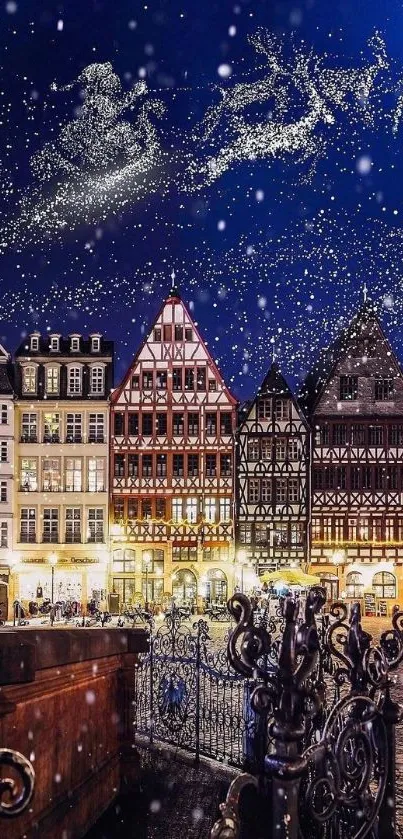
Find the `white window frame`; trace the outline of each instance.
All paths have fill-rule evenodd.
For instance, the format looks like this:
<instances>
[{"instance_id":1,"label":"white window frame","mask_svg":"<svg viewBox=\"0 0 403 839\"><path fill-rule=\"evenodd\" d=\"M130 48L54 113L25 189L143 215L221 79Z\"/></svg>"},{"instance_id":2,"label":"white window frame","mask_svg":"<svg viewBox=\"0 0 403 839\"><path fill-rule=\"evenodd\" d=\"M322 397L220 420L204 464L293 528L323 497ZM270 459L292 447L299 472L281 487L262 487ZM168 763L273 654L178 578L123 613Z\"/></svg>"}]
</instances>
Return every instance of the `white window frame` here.
<instances>
[{"instance_id":1,"label":"white window frame","mask_svg":"<svg viewBox=\"0 0 403 839\"><path fill-rule=\"evenodd\" d=\"M191 524L196 524L198 515L198 501L197 497L191 497L186 499L186 520Z\"/></svg>"},{"instance_id":2,"label":"white window frame","mask_svg":"<svg viewBox=\"0 0 403 839\"><path fill-rule=\"evenodd\" d=\"M38 491L38 459L30 457L22 457L20 461L20 485L21 491ZM23 466L25 460L30 465Z\"/></svg>"},{"instance_id":3,"label":"white window frame","mask_svg":"<svg viewBox=\"0 0 403 839\"><path fill-rule=\"evenodd\" d=\"M87 474L88 492L105 492L105 457L93 457L88 459L87 468Z\"/></svg>"},{"instance_id":4,"label":"white window frame","mask_svg":"<svg viewBox=\"0 0 403 839\"><path fill-rule=\"evenodd\" d=\"M91 336L91 352L100 352L101 348L101 337L99 336Z\"/></svg>"},{"instance_id":5,"label":"white window frame","mask_svg":"<svg viewBox=\"0 0 403 839\"><path fill-rule=\"evenodd\" d=\"M88 508L87 531L87 542L90 543L100 544L104 543L105 537L105 514L103 508ZM100 523L102 528L102 538L98 538L99 532L99 527ZM93 534L95 538L91 538Z\"/></svg>"},{"instance_id":6,"label":"white window frame","mask_svg":"<svg viewBox=\"0 0 403 839\"><path fill-rule=\"evenodd\" d=\"M70 351L73 352L79 352L80 350L80 342L81 336L70 336Z\"/></svg>"},{"instance_id":7,"label":"white window frame","mask_svg":"<svg viewBox=\"0 0 403 839\"><path fill-rule=\"evenodd\" d=\"M65 459L65 486L66 492L82 492L83 484L83 462L81 457L69 457Z\"/></svg>"},{"instance_id":8,"label":"white window frame","mask_svg":"<svg viewBox=\"0 0 403 839\"><path fill-rule=\"evenodd\" d=\"M35 352L39 350L39 337L41 336L35 335L31 335L30 338L30 350Z\"/></svg>"},{"instance_id":9,"label":"white window frame","mask_svg":"<svg viewBox=\"0 0 403 839\"><path fill-rule=\"evenodd\" d=\"M90 391L91 395L103 395L105 391L105 366L98 364L96 365L91 365L90 370Z\"/></svg>"},{"instance_id":10,"label":"white window frame","mask_svg":"<svg viewBox=\"0 0 403 839\"><path fill-rule=\"evenodd\" d=\"M67 371L67 391L68 395L75 396L82 395L82 365L73 364L68 366Z\"/></svg>"},{"instance_id":11,"label":"white window frame","mask_svg":"<svg viewBox=\"0 0 403 839\"><path fill-rule=\"evenodd\" d=\"M68 411L66 415L66 442L81 442L83 434L83 418L82 413L78 412L72 412Z\"/></svg>"},{"instance_id":12,"label":"white window frame","mask_svg":"<svg viewBox=\"0 0 403 839\"><path fill-rule=\"evenodd\" d=\"M6 441L2 441L0 445L0 462L3 463L7 463L8 461L8 442Z\"/></svg>"},{"instance_id":13,"label":"white window frame","mask_svg":"<svg viewBox=\"0 0 403 839\"><path fill-rule=\"evenodd\" d=\"M51 394L55 395L59 394L60 380L60 369L58 365L46 365L45 370L45 390L47 394ZM48 387L50 383L52 386Z\"/></svg>"},{"instance_id":14,"label":"white window frame","mask_svg":"<svg viewBox=\"0 0 403 839\"><path fill-rule=\"evenodd\" d=\"M20 543L36 543L37 539L37 512L36 508L20 507L19 536ZM24 528L27 537L24 541L22 538L23 522L26 524ZM23 514L27 512L27 516ZM33 538L28 538L33 535Z\"/></svg>"},{"instance_id":15,"label":"white window frame","mask_svg":"<svg viewBox=\"0 0 403 839\"><path fill-rule=\"evenodd\" d=\"M30 364L22 366L22 394L36 394L37 390L37 374L38 366ZM28 382L33 383L33 387L27 386Z\"/></svg>"},{"instance_id":16,"label":"white window frame","mask_svg":"<svg viewBox=\"0 0 403 839\"><path fill-rule=\"evenodd\" d=\"M62 489L61 462L60 457L47 456L42 458L42 484L44 492L60 492Z\"/></svg>"},{"instance_id":17,"label":"white window frame","mask_svg":"<svg viewBox=\"0 0 403 839\"><path fill-rule=\"evenodd\" d=\"M51 335L50 337L50 341L49 348L51 352L59 352L60 350L60 336L56 335Z\"/></svg>"},{"instance_id":18,"label":"white window frame","mask_svg":"<svg viewBox=\"0 0 403 839\"><path fill-rule=\"evenodd\" d=\"M182 521L183 517L183 502L182 498L172 498L172 520L174 523L178 523Z\"/></svg>"},{"instance_id":19,"label":"white window frame","mask_svg":"<svg viewBox=\"0 0 403 839\"><path fill-rule=\"evenodd\" d=\"M3 520L0 524L0 548L8 548L8 522Z\"/></svg>"},{"instance_id":20,"label":"white window frame","mask_svg":"<svg viewBox=\"0 0 403 839\"><path fill-rule=\"evenodd\" d=\"M38 438L38 417L36 413L30 412L23 412L21 420L21 439L24 443L24 435L26 434L28 439L26 440L29 442L36 442ZM26 430L23 429L25 425Z\"/></svg>"},{"instance_id":21,"label":"white window frame","mask_svg":"<svg viewBox=\"0 0 403 839\"><path fill-rule=\"evenodd\" d=\"M2 405L1 403L1 424L4 425L8 425L8 405L3 403Z\"/></svg>"},{"instance_id":22,"label":"white window frame","mask_svg":"<svg viewBox=\"0 0 403 839\"><path fill-rule=\"evenodd\" d=\"M65 514L65 544L80 544L82 541L82 512L81 507L66 507ZM80 538L75 538L77 536Z\"/></svg>"},{"instance_id":23,"label":"white window frame","mask_svg":"<svg viewBox=\"0 0 403 839\"><path fill-rule=\"evenodd\" d=\"M105 442L105 415L102 413L98 413L94 412L89 414L88 421L88 442ZM91 441L91 430L92 430L94 439Z\"/></svg>"},{"instance_id":24,"label":"white window frame","mask_svg":"<svg viewBox=\"0 0 403 839\"><path fill-rule=\"evenodd\" d=\"M217 499L213 497L206 497L204 503L204 518L206 522L210 524L214 524L216 520L217 506Z\"/></svg>"},{"instance_id":25,"label":"white window frame","mask_svg":"<svg viewBox=\"0 0 403 839\"><path fill-rule=\"evenodd\" d=\"M224 498L220 498L219 503L219 520L225 523L231 521L231 500L228 496Z\"/></svg>"}]
</instances>

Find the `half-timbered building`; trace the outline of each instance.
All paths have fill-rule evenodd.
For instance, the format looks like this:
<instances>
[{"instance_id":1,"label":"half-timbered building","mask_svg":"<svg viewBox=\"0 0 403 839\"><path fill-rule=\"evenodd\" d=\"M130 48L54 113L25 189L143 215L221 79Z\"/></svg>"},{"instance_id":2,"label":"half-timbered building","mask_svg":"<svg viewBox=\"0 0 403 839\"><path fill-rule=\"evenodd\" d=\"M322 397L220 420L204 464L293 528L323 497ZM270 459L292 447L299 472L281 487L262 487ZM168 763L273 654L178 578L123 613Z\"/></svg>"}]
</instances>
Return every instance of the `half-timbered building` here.
<instances>
[{"instance_id":1,"label":"half-timbered building","mask_svg":"<svg viewBox=\"0 0 403 839\"><path fill-rule=\"evenodd\" d=\"M341 596L349 601L361 598L368 612L390 610L393 603L401 597L403 550L403 378L401 368L370 302L366 300L347 328L323 355L316 369L311 372L305 382L303 396L313 427L312 549L311 553L312 571L319 574L331 597Z\"/></svg>"},{"instance_id":2,"label":"half-timbered building","mask_svg":"<svg viewBox=\"0 0 403 839\"><path fill-rule=\"evenodd\" d=\"M233 446L236 416L236 404L179 294L174 289L167 298L120 385L112 395L111 438L111 589L118 597L120 607L142 598L146 602L160 603L173 595L178 603L196 604L197 598L225 602L232 586L233 562L231 551L233 536Z\"/></svg>"},{"instance_id":3,"label":"half-timbered building","mask_svg":"<svg viewBox=\"0 0 403 839\"><path fill-rule=\"evenodd\" d=\"M257 572L292 565L301 565L307 561L308 546L309 496L309 448L310 432L305 418L277 364L273 363L260 388L255 399L247 405L240 422L237 435L237 458L236 507L237 527L236 550L239 563L246 561L252 564Z\"/></svg>"}]
</instances>

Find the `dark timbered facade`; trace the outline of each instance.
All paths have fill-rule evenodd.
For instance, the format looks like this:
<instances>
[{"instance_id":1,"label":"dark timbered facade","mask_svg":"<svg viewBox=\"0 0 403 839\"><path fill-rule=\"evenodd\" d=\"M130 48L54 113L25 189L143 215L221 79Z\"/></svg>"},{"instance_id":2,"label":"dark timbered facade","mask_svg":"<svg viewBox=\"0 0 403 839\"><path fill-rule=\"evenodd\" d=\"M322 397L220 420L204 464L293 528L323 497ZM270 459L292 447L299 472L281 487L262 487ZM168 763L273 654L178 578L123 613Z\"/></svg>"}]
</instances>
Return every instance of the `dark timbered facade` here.
<instances>
[{"instance_id":1,"label":"dark timbered facade","mask_svg":"<svg viewBox=\"0 0 403 839\"><path fill-rule=\"evenodd\" d=\"M277 365L273 363L254 401L247 406L240 421L237 437L237 479L236 486L237 528L236 551L239 562L250 561L257 572L292 565L302 565L307 561L309 508L309 447L310 433L305 417Z\"/></svg>"},{"instance_id":2,"label":"dark timbered facade","mask_svg":"<svg viewBox=\"0 0 403 839\"><path fill-rule=\"evenodd\" d=\"M111 440L111 506L112 536L111 588L118 595L121 606L142 598L147 602L160 603L174 595L178 602L196 603L197 598L225 602L232 586L233 564L233 446L236 416L236 401L227 388L188 311L176 291L171 291L121 384L112 395Z\"/></svg>"},{"instance_id":3,"label":"dark timbered facade","mask_svg":"<svg viewBox=\"0 0 403 839\"><path fill-rule=\"evenodd\" d=\"M312 469L312 571L319 574L333 597L341 596L349 600L362 599L368 612L389 610L399 596L398 590L403 558L403 378L402 371L371 304L366 301L348 327L324 355L317 369L307 377L303 395L311 420L314 435Z\"/></svg>"}]
</instances>

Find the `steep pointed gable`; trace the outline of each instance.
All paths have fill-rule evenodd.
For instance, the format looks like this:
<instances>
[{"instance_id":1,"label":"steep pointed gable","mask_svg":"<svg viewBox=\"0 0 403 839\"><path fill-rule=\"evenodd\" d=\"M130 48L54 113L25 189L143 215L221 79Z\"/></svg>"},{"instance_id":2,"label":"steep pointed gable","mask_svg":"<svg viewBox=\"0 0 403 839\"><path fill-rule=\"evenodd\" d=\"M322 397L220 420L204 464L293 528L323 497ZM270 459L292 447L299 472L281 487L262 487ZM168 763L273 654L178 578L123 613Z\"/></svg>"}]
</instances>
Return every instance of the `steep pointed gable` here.
<instances>
[{"instance_id":1,"label":"steep pointed gable","mask_svg":"<svg viewBox=\"0 0 403 839\"><path fill-rule=\"evenodd\" d=\"M255 414L257 399L276 397L290 399L301 419L306 423L305 418L296 398L293 393L287 381L283 375L277 362L273 361L264 379L257 392L256 397L245 405L245 410L239 415L240 427L246 421L251 419Z\"/></svg>"}]
</instances>

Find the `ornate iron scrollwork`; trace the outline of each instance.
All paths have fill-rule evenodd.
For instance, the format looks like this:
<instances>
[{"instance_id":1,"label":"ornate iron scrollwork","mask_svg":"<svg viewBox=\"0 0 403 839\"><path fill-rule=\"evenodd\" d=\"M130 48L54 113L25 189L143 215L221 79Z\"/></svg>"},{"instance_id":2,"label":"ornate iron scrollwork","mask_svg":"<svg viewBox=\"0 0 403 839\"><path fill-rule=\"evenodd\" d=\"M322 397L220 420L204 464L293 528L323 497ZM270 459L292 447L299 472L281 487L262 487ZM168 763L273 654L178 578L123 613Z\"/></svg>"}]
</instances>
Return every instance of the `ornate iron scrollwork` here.
<instances>
[{"instance_id":1,"label":"ornate iron scrollwork","mask_svg":"<svg viewBox=\"0 0 403 839\"><path fill-rule=\"evenodd\" d=\"M34 788L35 775L32 763L20 753L10 749L0 748L0 769L12 768L13 772L13 777L2 777L0 780L0 818L10 818L20 815L30 802L33 794Z\"/></svg>"},{"instance_id":2,"label":"ornate iron scrollwork","mask_svg":"<svg viewBox=\"0 0 403 839\"><path fill-rule=\"evenodd\" d=\"M247 773L243 773L233 780L228 791L225 802L220 805L221 818L214 824L210 835L211 839L239 839L241 825L239 813L239 803L241 794L245 787L252 785L257 788L257 781L255 777Z\"/></svg>"}]
</instances>

